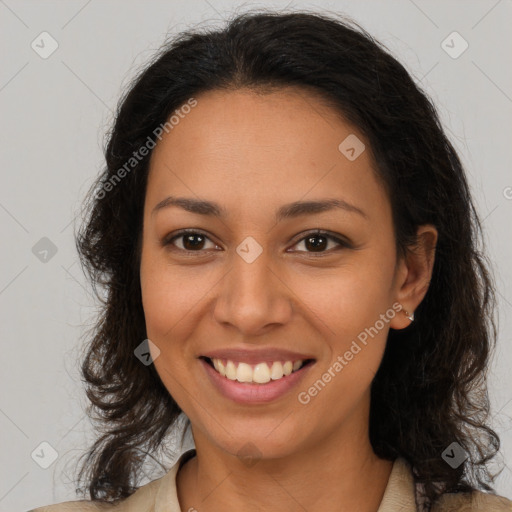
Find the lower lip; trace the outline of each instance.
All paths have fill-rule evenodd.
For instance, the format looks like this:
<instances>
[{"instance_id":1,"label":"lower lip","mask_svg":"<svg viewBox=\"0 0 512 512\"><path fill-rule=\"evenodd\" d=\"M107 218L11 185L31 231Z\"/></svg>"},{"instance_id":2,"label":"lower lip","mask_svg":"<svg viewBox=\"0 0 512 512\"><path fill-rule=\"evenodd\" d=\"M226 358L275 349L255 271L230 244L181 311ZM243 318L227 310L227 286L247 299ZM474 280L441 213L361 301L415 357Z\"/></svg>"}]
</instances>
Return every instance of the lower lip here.
<instances>
[{"instance_id":1,"label":"lower lip","mask_svg":"<svg viewBox=\"0 0 512 512\"><path fill-rule=\"evenodd\" d=\"M199 360L211 381L218 390L226 397L240 404L245 404L268 403L279 398L299 384L314 363L310 363L298 370L277 380L272 380L265 384L241 383L235 380L231 380L223 376L219 373L203 359Z\"/></svg>"}]
</instances>

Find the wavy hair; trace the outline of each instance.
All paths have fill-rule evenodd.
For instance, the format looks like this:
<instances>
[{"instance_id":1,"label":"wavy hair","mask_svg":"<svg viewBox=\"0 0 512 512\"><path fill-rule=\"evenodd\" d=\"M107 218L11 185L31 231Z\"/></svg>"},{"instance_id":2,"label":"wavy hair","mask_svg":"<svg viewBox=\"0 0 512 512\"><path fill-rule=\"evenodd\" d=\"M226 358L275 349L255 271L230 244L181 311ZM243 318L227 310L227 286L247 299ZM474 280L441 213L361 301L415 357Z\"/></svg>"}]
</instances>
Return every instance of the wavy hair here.
<instances>
[{"instance_id":1,"label":"wavy hair","mask_svg":"<svg viewBox=\"0 0 512 512\"><path fill-rule=\"evenodd\" d=\"M126 498L136 490L145 454L153 454L161 447L166 436L176 430L181 409L163 385L153 365L145 366L134 356L134 350L147 338L139 277L143 209L151 150L119 179L120 171L176 110L193 97L207 91L248 89L258 93L289 87L314 94L360 130L369 142L376 164L376 176L383 185L391 203L396 246L400 258L415 247L417 227L431 222L438 231L436 256L429 289L415 313L416 321L404 330L390 330L383 359L371 386L370 441L377 456L388 460L403 456L412 466L415 479L429 507L444 493L477 489L491 491L494 477L486 466L499 450L500 438L490 426L486 371L497 334L493 315L496 299L489 261L481 249L482 230L461 161L444 132L434 104L386 48L352 20L340 15L305 12L289 13L261 10L233 15L224 28L189 29L168 40L130 84L120 100L104 151L106 165L89 191L84 206L84 219L75 240L82 264L102 305L81 368L87 388L88 413L100 423L101 435L89 449L77 479L86 483L92 501L113 503ZM469 455L465 462L454 469L443 460L442 452L454 441ZM98 285L107 295L98 294Z\"/></svg>"}]
</instances>

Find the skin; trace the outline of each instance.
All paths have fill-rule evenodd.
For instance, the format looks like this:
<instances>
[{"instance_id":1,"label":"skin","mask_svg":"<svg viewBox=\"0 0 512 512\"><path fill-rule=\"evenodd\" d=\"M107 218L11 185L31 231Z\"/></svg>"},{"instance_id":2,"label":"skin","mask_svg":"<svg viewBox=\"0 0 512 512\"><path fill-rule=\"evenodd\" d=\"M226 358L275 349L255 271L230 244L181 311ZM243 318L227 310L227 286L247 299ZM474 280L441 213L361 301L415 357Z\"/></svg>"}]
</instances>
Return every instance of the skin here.
<instances>
[{"instance_id":1,"label":"skin","mask_svg":"<svg viewBox=\"0 0 512 512\"><path fill-rule=\"evenodd\" d=\"M369 441L370 385L382 359L389 328L401 329L411 324L404 311L398 312L308 404L298 402L297 393L308 390L365 329L371 326L397 302L412 313L425 296L432 273L437 232L433 225L420 226L418 250L403 260L397 260L389 199L375 177L370 147L361 133L309 92L287 88L263 95L247 90L209 92L196 97L198 104L158 143L152 154L145 202L141 267L141 286L148 337L161 351L154 363L164 385L191 421L197 455L183 465L176 478L181 509L213 512L226 510L267 511L325 510L373 512L378 510L393 464L376 456ZM210 383L197 357L211 349L236 347L252 349L271 345L313 355L317 361L300 387L268 404L240 405L222 396ZM340 209L275 222L274 213L281 205L300 200L314 200L339 197L363 210L368 218ZM173 205L152 214L153 207L169 195L206 199L219 203L228 213L224 219L191 213ZM318 250L305 239L308 230L317 228L348 239L352 246L344 247L330 239ZM182 228L197 228L207 236L196 250L182 237L164 247L162 240ZM348 160L337 147L350 134L355 134L367 147L355 161ZM250 235L264 250L250 265L236 253L237 246ZM236 453L250 442L256 458L254 465L247 465Z\"/></svg>"}]
</instances>

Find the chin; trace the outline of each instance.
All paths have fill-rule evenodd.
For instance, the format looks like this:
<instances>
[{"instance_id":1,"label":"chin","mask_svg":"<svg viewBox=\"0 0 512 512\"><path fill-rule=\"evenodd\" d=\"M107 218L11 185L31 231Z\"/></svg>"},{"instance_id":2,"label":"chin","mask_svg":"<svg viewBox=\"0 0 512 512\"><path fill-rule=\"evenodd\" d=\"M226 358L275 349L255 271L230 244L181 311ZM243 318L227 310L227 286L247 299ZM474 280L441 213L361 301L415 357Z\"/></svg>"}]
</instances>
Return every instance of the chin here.
<instances>
[{"instance_id":1,"label":"chin","mask_svg":"<svg viewBox=\"0 0 512 512\"><path fill-rule=\"evenodd\" d=\"M301 438L298 434L304 435L304 429L296 425L294 429L284 425L283 418L278 421L268 419L260 422L256 426L254 421L238 421L232 425L228 422L222 423L226 430L217 425L214 431L209 430L210 441L223 451L239 458L243 461L255 461L261 459L275 459L287 457L300 449Z\"/></svg>"}]
</instances>

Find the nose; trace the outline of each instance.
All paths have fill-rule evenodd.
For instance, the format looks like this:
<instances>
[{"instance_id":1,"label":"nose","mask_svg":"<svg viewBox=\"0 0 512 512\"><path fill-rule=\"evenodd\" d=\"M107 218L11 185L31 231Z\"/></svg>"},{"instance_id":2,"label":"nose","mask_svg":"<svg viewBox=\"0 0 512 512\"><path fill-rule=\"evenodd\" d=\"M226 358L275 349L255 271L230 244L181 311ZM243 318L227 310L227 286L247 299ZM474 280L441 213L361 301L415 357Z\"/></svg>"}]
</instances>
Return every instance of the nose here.
<instances>
[{"instance_id":1,"label":"nose","mask_svg":"<svg viewBox=\"0 0 512 512\"><path fill-rule=\"evenodd\" d=\"M273 326L284 325L288 323L292 317L293 311L293 293L286 281L286 277L270 263L263 252L259 257L249 263L239 256L235 257L231 268L219 283L218 294L213 313L217 322L235 327L246 337L263 334Z\"/></svg>"}]
</instances>

